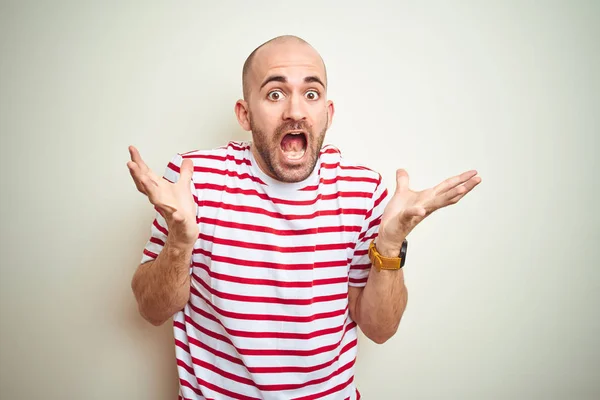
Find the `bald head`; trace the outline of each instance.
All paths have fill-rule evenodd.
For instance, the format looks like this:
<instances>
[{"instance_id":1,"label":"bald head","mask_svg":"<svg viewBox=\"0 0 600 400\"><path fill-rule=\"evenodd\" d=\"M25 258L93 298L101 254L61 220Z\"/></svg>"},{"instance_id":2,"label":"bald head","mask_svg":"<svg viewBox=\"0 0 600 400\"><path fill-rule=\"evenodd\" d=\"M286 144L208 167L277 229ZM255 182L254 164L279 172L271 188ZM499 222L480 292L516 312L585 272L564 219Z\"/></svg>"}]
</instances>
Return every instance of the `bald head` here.
<instances>
[{"instance_id":1,"label":"bald head","mask_svg":"<svg viewBox=\"0 0 600 400\"><path fill-rule=\"evenodd\" d=\"M327 85L326 67L321 57L315 49L306 41L296 36L290 35L285 35L276 37L262 44L258 47L249 55L244 64L242 73L243 95L245 100L248 100L253 86L253 77L257 75L255 70L257 66L260 67L265 63L265 58L272 59L275 54L298 50L302 50L309 55L312 53L322 68L324 77L324 84Z\"/></svg>"},{"instance_id":2,"label":"bald head","mask_svg":"<svg viewBox=\"0 0 600 400\"><path fill-rule=\"evenodd\" d=\"M244 130L252 132L252 140L251 151L260 169L270 177L282 182L299 182L305 180L314 170L319 157L326 132L331 124L334 112L333 102L327 99L327 83L325 66L319 53L305 41L295 36L281 36L268 41L253 51L245 62L243 70L243 83L244 99L237 100L234 108L238 121Z\"/></svg>"}]
</instances>

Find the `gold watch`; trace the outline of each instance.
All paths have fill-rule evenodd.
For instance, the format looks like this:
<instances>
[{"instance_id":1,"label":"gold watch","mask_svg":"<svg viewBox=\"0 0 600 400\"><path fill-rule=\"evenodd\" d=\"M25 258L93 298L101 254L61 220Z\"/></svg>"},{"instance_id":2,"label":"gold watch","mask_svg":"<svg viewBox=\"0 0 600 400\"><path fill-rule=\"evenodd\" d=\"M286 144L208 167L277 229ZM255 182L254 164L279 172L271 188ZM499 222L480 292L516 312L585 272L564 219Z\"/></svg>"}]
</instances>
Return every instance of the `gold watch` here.
<instances>
[{"instance_id":1,"label":"gold watch","mask_svg":"<svg viewBox=\"0 0 600 400\"><path fill-rule=\"evenodd\" d=\"M398 270L404 266L406 258L407 248L407 240L405 239L402 244L399 256L397 257L385 257L380 254L377 249L375 245L375 240L372 241L369 247L368 254L370 260L372 264L378 271L382 270Z\"/></svg>"}]
</instances>

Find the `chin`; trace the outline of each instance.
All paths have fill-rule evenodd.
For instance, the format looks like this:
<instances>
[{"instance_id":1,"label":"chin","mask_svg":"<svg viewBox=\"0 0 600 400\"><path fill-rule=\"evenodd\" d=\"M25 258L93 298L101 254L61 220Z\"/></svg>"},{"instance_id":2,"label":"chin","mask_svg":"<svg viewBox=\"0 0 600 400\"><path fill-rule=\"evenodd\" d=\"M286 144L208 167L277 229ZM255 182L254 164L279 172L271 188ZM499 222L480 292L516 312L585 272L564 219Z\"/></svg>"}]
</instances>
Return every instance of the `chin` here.
<instances>
[{"instance_id":1,"label":"chin","mask_svg":"<svg viewBox=\"0 0 600 400\"><path fill-rule=\"evenodd\" d=\"M326 129L322 130L319 135L315 135L307 129L302 129L302 126L293 126L290 124L277 130L274 136L273 141L267 140L267 136L259 129L253 129L253 137L256 148L264 163L264 166L268 175L277 180L288 183L295 183L303 181L309 177L316 166L319 154L324 138Z\"/></svg>"},{"instance_id":2,"label":"chin","mask_svg":"<svg viewBox=\"0 0 600 400\"><path fill-rule=\"evenodd\" d=\"M279 165L274 172L277 179L283 182L290 183L295 183L303 181L309 177L312 172L314 168L314 164L310 165L307 161L307 165L296 166L298 165L293 166Z\"/></svg>"}]
</instances>

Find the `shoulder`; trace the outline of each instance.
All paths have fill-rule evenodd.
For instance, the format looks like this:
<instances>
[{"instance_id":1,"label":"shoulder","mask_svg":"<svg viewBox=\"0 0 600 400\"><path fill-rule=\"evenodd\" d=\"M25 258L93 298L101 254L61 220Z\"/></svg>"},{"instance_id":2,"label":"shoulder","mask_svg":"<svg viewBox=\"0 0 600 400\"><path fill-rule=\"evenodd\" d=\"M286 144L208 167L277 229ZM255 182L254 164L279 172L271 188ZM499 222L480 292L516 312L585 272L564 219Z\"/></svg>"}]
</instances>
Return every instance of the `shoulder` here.
<instances>
[{"instance_id":1,"label":"shoulder","mask_svg":"<svg viewBox=\"0 0 600 400\"><path fill-rule=\"evenodd\" d=\"M227 163L232 162L239 164L249 164L248 153L250 146L250 142L230 141L226 145L210 149L194 150L181 153L178 153L172 158L171 163L175 165L180 166L183 160L188 159L192 160L195 166L220 166Z\"/></svg>"},{"instance_id":2,"label":"shoulder","mask_svg":"<svg viewBox=\"0 0 600 400\"><path fill-rule=\"evenodd\" d=\"M210 149L199 149L178 153L173 156L168 164L166 172L167 177L174 174L179 174L181 165L184 159L190 159L193 163L195 172L201 172L209 170L225 170L232 165L250 165L250 161L248 157L250 146L250 142L230 141L225 145Z\"/></svg>"},{"instance_id":3,"label":"shoulder","mask_svg":"<svg viewBox=\"0 0 600 400\"><path fill-rule=\"evenodd\" d=\"M190 159L194 161L194 164L200 164L204 162L209 163L211 162L207 160L220 161L232 160L237 158L242 159L250 148L250 142L230 141L226 145L211 149L197 150L190 151L183 153L178 153L179 158L184 159Z\"/></svg>"},{"instance_id":4,"label":"shoulder","mask_svg":"<svg viewBox=\"0 0 600 400\"><path fill-rule=\"evenodd\" d=\"M321 167L328 170L334 170L338 176L346 177L350 180L354 180L368 182L376 186L382 185L382 177L379 172L365 165L343 157L339 148L332 144L328 144L323 146L320 153Z\"/></svg>"},{"instance_id":5,"label":"shoulder","mask_svg":"<svg viewBox=\"0 0 600 400\"><path fill-rule=\"evenodd\" d=\"M333 145L329 144L322 148L320 158L322 183L335 185L337 191L343 194L344 201L351 202L349 207L364 210L364 214L365 218L370 218L374 208L380 205L385 206L388 196L388 191L380 173L377 171L358 162L344 158L339 148Z\"/></svg>"}]
</instances>

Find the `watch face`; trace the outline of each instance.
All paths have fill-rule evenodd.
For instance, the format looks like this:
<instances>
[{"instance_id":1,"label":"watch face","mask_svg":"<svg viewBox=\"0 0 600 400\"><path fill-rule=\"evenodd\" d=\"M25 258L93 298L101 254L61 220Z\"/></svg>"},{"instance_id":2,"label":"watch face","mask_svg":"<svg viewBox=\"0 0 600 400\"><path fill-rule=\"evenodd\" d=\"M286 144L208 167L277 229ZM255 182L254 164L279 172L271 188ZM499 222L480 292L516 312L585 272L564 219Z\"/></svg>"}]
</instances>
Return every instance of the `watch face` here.
<instances>
[{"instance_id":1,"label":"watch face","mask_svg":"<svg viewBox=\"0 0 600 400\"><path fill-rule=\"evenodd\" d=\"M407 249L408 243L406 239L403 242L400 253L401 261L401 268L403 267L406 261Z\"/></svg>"}]
</instances>

